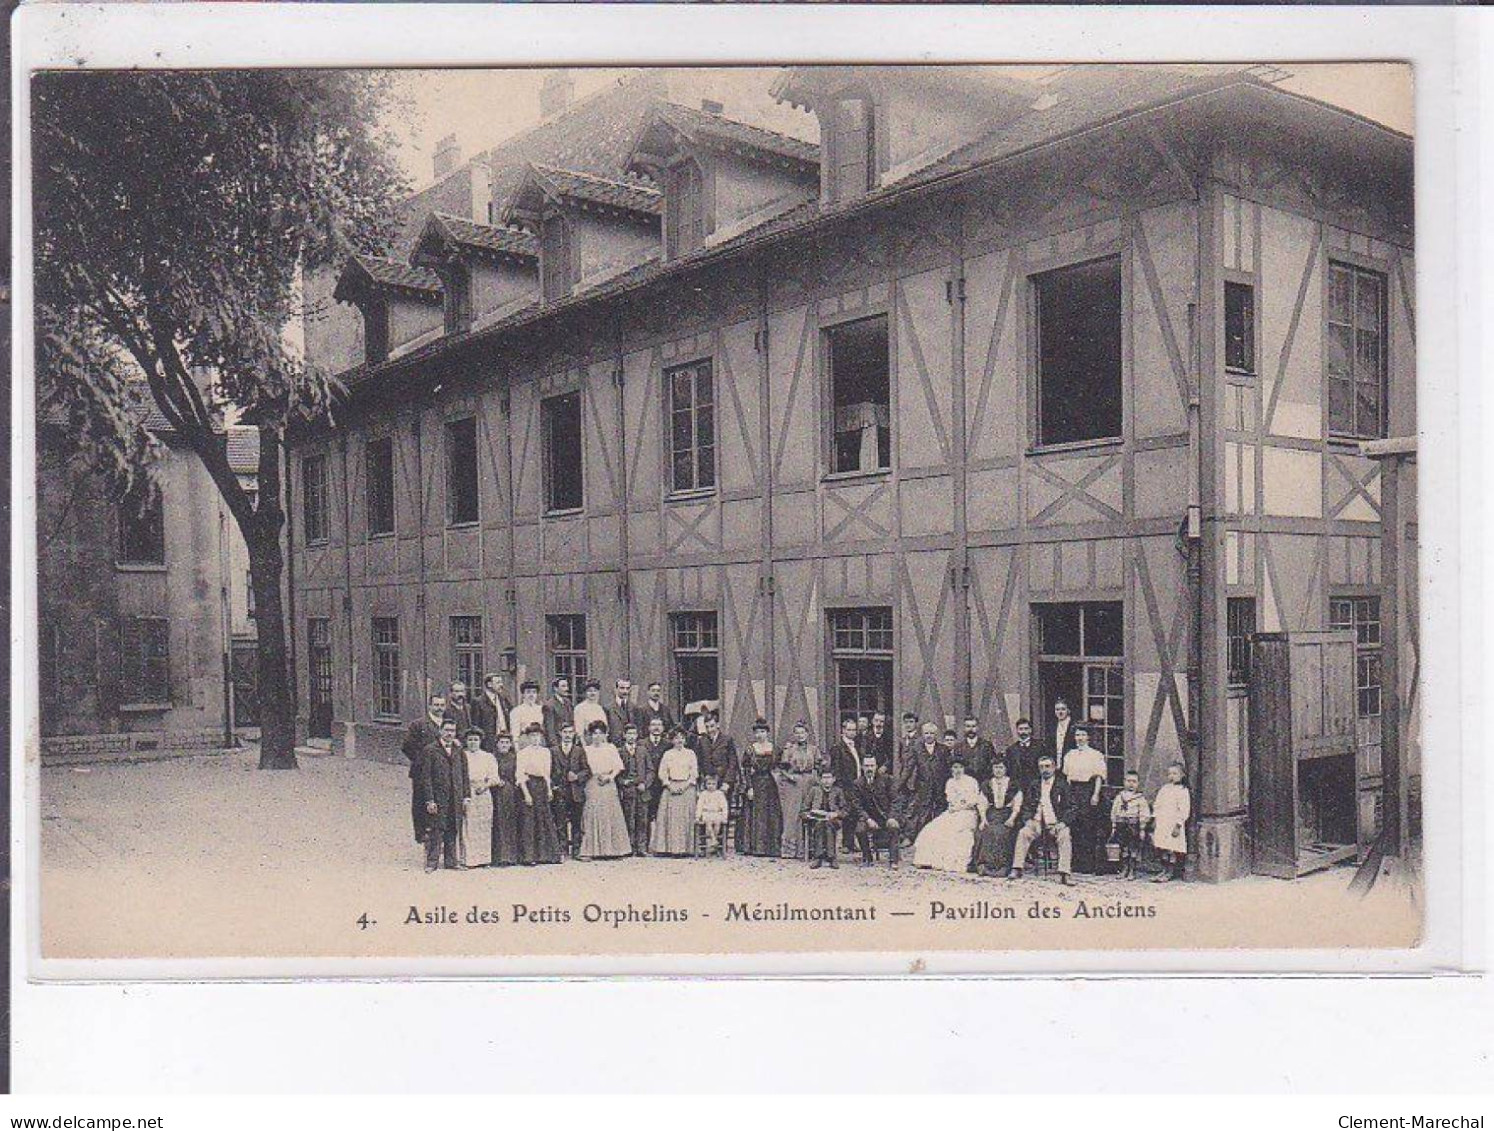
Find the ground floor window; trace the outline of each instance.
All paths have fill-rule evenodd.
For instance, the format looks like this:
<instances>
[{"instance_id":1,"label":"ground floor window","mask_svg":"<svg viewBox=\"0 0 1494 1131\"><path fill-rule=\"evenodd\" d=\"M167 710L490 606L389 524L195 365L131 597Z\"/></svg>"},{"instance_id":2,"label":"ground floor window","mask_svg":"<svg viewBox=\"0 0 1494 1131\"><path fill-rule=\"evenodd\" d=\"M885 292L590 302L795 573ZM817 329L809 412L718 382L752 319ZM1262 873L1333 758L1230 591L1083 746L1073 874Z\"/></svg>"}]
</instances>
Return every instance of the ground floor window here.
<instances>
[{"instance_id":1,"label":"ground floor window","mask_svg":"<svg viewBox=\"0 0 1494 1131\"><path fill-rule=\"evenodd\" d=\"M1379 718L1382 708L1382 647L1379 597L1370 596L1335 597L1330 600L1330 628L1353 630L1356 640L1356 673L1357 713L1360 718Z\"/></svg>"},{"instance_id":2,"label":"ground floor window","mask_svg":"<svg viewBox=\"0 0 1494 1131\"><path fill-rule=\"evenodd\" d=\"M720 701L720 656L717 612L712 611L673 613L670 617L670 631L674 670L674 692L683 717L690 704L704 701Z\"/></svg>"},{"instance_id":3,"label":"ground floor window","mask_svg":"<svg viewBox=\"0 0 1494 1131\"><path fill-rule=\"evenodd\" d=\"M463 682L474 697L480 687L484 669L483 632L481 616L455 616L450 618L450 630L452 654L452 680Z\"/></svg>"},{"instance_id":4,"label":"ground floor window","mask_svg":"<svg viewBox=\"0 0 1494 1131\"><path fill-rule=\"evenodd\" d=\"M546 617L551 679L568 678L573 695L579 698L578 692L588 675L587 638L586 618L584 614L561 614Z\"/></svg>"},{"instance_id":5,"label":"ground floor window","mask_svg":"<svg viewBox=\"0 0 1494 1131\"><path fill-rule=\"evenodd\" d=\"M308 654L308 729L310 737L330 738L332 718L332 656L330 622L328 618L310 617L307 622Z\"/></svg>"},{"instance_id":6,"label":"ground floor window","mask_svg":"<svg viewBox=\"0 0 1494 1131\"><path fill-rule=\"evenodd\" d=\"M1256 611L1254 598L1229 598L1227 602L1227 658L1228 684L1232 687L1244 687L1248 685L1250 674L1250 637L1256 632Z\"/></svg>"},{"instance_id":7,"label":"ground floor window","mask_svg":"<svg viewBox=\"0 0 1494 1131\"><path fill-rule=\"evenodd\" d=\"M891 607L830 610L829 621L832 672L834 683L834 722L837 729L847 719L856 719L879 712L892 716L893 670L893 620Z\"/></svg>"},{"instance_id":8,"label":"ground floor window","mask_svg":"<svg viewBox=\"0 0 1494 1131\"><path fill-rule=\"evenodd\" d=\"M375 683L375 714L382 718L398 719L400 711L400 648L398 619L394 617L374 617L372 625Z\"/></svg>"},{"instance_id":9,"label":"ground floor window","mask_svg":"<svg viewBox=\"0 0 1494 1131\"><path fill-rule=\"evenodd\" d=\"M1061 699L1069 705L1072 717L1089 727L1090 743L1106 756L1108 783L1121 786L1125 768L1124 625L1122 602L1042 603L1032 607L1036 638L1038 687L1040 705L1039 734L1051 733L1055 703Z\"/></svg>"},{"instance_id":10,"label":"ground floor window","mask_svg":"<svg viewBox=\"0 0 1494 1131\"><path fill-rule=\"evenodd\" d=\"M169 678L169 622L166 618L136 617L126 619L122 626L122 674L126 700L131 703L154 704L168 704L171 700Z\"/></svg>"}]
</instances>

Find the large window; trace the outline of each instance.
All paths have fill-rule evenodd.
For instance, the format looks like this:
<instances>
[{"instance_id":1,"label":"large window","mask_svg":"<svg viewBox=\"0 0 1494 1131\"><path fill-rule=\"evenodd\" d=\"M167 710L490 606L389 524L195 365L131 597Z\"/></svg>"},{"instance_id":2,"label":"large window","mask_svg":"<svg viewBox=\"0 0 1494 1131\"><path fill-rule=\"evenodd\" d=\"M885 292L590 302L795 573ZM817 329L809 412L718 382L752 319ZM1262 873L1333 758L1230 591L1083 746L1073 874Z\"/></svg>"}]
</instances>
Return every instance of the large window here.
<instances>
[{"instance_id":1,"label":"large window","mask_svg":"<svg viewBox=\"0 0 1494 1131\"><path fill-rule=\"evenodd\" d=\"M1039 701L1038 730L1045 738L1053 733L1054 707L1060 699L1068 705L1072 717L1088 726L1091 744L1105 754L1108 783L1122 785L1125 767L1124 622L1122 602L1043 603L1031 607L1036 638Z\"/></svg>"},{"instance_id":2,"label":"large window","mask_svg":"<svg viewBox=\"0 0 1494 1131\"><path fill-rule=\"evenodd\" d=\"M303 526L305 541L311 545L325 543L329 535L329 482L327 457L321 455L304 457L302 463L303 499Z\"/></svg>"},{"instance_id":3,"label":"large window","mask_svg":"<svg viewBox=\"0 0 1494 1131\"><path fill-rule=\"evenodd\" d=\"M570 294L572 282L571 249L568 225L564 217L557 214L546 218L540 226L540 266L542 277L542 294L546 302L555 301Z\"/></svg>"},{"instance_id":4,"label":"large window","mask_svg":"<svg viewBox=\"0 0 1494 1131\"><path fill-rule=\"evenodd\" d=\"M876 183L875 105L868 98L846 98L835 101L833 189L834 200L848 200L861 196Z\"/></svg>"},{"instance_id":5,"label":"large window","mask_svg":"<svg viewBox=\"0 0 1494 1131\"><path fill-rule=\"evenodd\" d=\"M589 673L587 651L587 628L584 614L547 615L546 621L551 679L566 677L575 695Z\"/></svg>"},{"instance_id":6,"label":"large window","mask_svg":"<svg viewBox=\"0 0 1494 1131\"><path fill-rule=\"evenodd\" d=\"M445 426L447 521L452 525L476 523L479 519L479 467L476 418L469 417L448 422Z\"/></svg>"},{"instance_id":7,"label":"large window","mask_svg":"<svg viewBox=\"0 0 1494 1131\"><path fill-rule=\"evenodd\" d=\"M123 680L124 698L128 704L166 705L170 703L169 622L166 618L136 617L124 619L121 628L121 675Z\"/></svg>"},{"instance_id":8,"label":"large window","mask_svg":"<svg viewBox=\"0 0 1494 1131\"><path fill-rule=\"evenodd\" d=\"M1335 597L1330 600L1330 628L1353 630L1356 640L1356 682L1358 717L1375 718L1382 714L1382 652L1380 598L1371 596L1355 597Z\"/></svg>"},{"instance_id":9,"label":"large window","mask_svg":"<svg viewBox=\"0 0 1494 1131\"><path fill-rule=\"evenodd\" d=\"M1252 374L1256 373L1255 350L1255 316L1253 287L1242 283L1226 282L1224 287L1225 299L1225 368L1233 373Z\"/></svg>"},{"instance_id":10,"label":"large window","mask_svg":"<svg viewBox=\"0 0 1494 1131\"><path fill-rule=\"evenodd\" d=\"M890 468L891 462L889 339L887 316L879 316L832 327L826 331L826 350L833 404L832 466L835 473L866 472Z\"/></svg>"},{"instance_id":11,"label":"large window","mask_svg":"<svg viewBox=\"0 0 1494 1131\"><path fill-rule=\"evenodd\" d=\"M715 420L712 367L709 359L671 369L666 375L669 399L670 423L671 487L674 492L711 488L715 486Z\"/></svg>"},{"instance_id":12,"label":"large window","mask_svg":"<svg viewBox=\"0 0 1494 1131\"><path fill-rule=\"evenodd\" d=\"M1034 277L1038 349L1038 441L1042 446L1118 438L1122 430L1122 303L1121 262L1119 256L1113 256L1040 274Z\"/></svg>"},{"instance_id":13,"label":"large window","mask_svg":"<svg viewBox=\"0 0 1494 1131\"><path fill-rule=\"evenodd\" d=\"M143 483L129 490L120 501L117 508L119 551L119 563L133 565L163 565L165 561L164 511L161 493L151 483Z\"/></svg>"},{"instance_id":14,"label":"large window","mask_svg":"<svg viewBox=\"0 0 1494 1131\"><path fill-rule=\"evenodd\" d=\"M400 711L400 654L399 623L397 617L374 617L372 621L372 632L375 685L374 690L374 710L377 717L388 719L398 718Z\"/></svg>"},{"instance_id":15,"label":"large window","mask_svg":"<svg viewBox=\"0 0 1494 1131\"><path fill-rule=\"evenodd\" d=\"M484 672L483 625L481 616L454 616L449 619L452 654L452 680L464 682L474 697L481 687Z\"/></svg>"},{"instance_id":16,"label":"large window","mask_svg":"<svg viewBox=\"0 0 1494 1131\"><path fill-rule=\"evenodd\" d=\"M684 254L701 246L705 232L705 218L703 180L700 168L693 160L687 160L670 170L667 183L668 243L667 251L670 258Z\"/></svg>"},{"instance_id":17,"label":"large window","mask_svg":"<svg viewBox=\"0 0 1494 1131\"><path fill-rule=\"evenodd\" d=\"M717 612L677 612L670 616L671 647L673 652L676 701L682 712L688 705L705 700L718 702L720 655Z\"/></svg>"},{"instance_id":18,"label":"large window","mask_svg":"<svg viewBox=\"0 0 1494 1131\"><path fill-rule=\"evenodd\" d=\"M1227 599L1227 658L1228 684L1233 687L1244 687L1250 683L1250 639L1256 630L1256 610L1254 598L1243 597Z\"/></svg>"},{"instance_id":19,"label":"large window","mask_svg":"<svg viewBox=\"0 0 1494 1131\"><path fill-rule=\"evenodd\" d=\"M395 533L394 458L394 444L392 436L385 436L369 440L365 449L366 463L367 526L369 535L386 535Z\"/></svg>"},{"instance_id":20,"label":"large window","mask_svg":"<svg viewBox=\"0 0 1494 1131\"><path fill-rule=\"evenodd\" d=\"M551 512L578 510L584 506L582 451L581 393L579 391L546 399L541 404L544 447L544 485L546 509Z\"/></svg>"},{"instance_id":21,"label":"large window","mask_svg":"<svg viewBox=\"0 0 1494 1131\"><path fill-rule=\"evenodd\" d=\"M837 728L846 720L881 712L892 716L893 659L893 611L887 607L832 610L829 614L831 656L835 685L835 724Z\"/></svg>"},{"instance_id":22,"label":"large window","mask_svg":"<svg viewBox=\"0 0 1494 1131\"><path fill-rule=\"evenodd\" d=\"M1328 359L1329 431L1333 434L1356 438L1381 438L1387 433L1384 407L1386 376L1385 333L1385 276L1341 262L1329 262Z\"/></svg>"}]
</instances>

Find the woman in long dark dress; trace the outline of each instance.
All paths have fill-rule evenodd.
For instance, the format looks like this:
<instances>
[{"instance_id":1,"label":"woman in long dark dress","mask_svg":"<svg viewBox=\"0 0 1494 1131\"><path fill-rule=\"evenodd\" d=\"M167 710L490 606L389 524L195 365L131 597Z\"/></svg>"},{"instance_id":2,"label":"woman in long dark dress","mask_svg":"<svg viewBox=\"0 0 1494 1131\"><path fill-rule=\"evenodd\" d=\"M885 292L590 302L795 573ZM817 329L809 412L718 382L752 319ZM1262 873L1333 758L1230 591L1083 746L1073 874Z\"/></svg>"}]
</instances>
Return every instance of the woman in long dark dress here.
<instances>
[{"instance_id":1,"label":"woman in long dark dress","mask_svg":"<svg viewBox=\"0 0 1494 1131\"><path fill-rule=\"evenodd\" d=\"M520 828L523 800L517 784L517 761L511 736L503 732L497 737L495 758L498 769L498 782L489 789L493 804L493 813L491 839L491 866L508 866L520 863Z\"/></svg>"},{"instance_id":2,"label":"woman in long dark dress","mask_svg":"<svg viewBox=\"0 0 1494 1131\"><path fill-rule=\"evenodd\" d=\"M769 728L766 721L760 718L754 724L753 742L744 756L745 783L744 792L745 800L738 849L744 855L777 857L780 852L783 829L783 817L778 782L774 772L777 764L777 752L769 737Z\"/></svg>"},{"instance_id":3,"label":"woman in long dark dress","mask_svg":"<svg viewBox=\"0 0 1494 1131\"><path fill-rule=\"evenodd\" d=\"M1016 818L1022 804L1022 790L1019 784L1009 777L1004 759L998 758L993 765L993 777L981 787L987 797L988 805L984 823L978 831L969 870L983 876L1005 876L1012 865Z\"/></svg>"},{"instance_id":4,"label":"woman in long dark dress","mask_svg":"<svg viewBox=\"0 0 1494 1131\"><path fill-rule=\"evenodd\" d=\"M561 852L552 809L551 754L544 741L543 726L532 722L526 729L516 754L516 777L521 795L519 830L519 862L525 865L561 863Z\"/></svg>"}]
</instances>

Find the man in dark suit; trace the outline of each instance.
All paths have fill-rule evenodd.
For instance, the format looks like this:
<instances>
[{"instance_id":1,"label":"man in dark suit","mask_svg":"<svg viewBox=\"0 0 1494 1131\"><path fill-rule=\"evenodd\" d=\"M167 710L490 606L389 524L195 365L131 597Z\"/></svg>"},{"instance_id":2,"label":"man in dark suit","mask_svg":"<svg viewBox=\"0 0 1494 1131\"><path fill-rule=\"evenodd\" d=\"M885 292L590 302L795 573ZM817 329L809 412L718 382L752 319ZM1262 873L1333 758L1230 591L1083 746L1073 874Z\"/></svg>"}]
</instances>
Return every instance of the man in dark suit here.
<instances>
[{"instance_id":1,"label":"man in dark suit","mask_svg":"<svg viewBox=\"0 0 1494 1131\"><path fill-rule=\"evenodd\" d=\"M895 744L891 772L895 784L901 782L906 768L909 756L918 746L920 729L918 716L913 712L904 712L901 717L902 731Z\"/></svg>"},{"instance_id":2,"label":"man in dark suit","mask_svg":"<svg viewBox=\"0 0 1494 1131\"><path fill-rule=\"evenodd\" d=\"M1061 774L1066 754L1077 745L1074 731L1075 723L1066 700L1059 699L1054 702L1054 719L1052 731L1047 742L1043 745L1043 752L1052 754Z\"/></svg>"},{"instance_id":3,"label":"man in dark suit","mask_svg":"<svg viewBox=\"0 0 1494 1131\"><path fill-rule=\"evenodd\" d=\"M844 790L848 790L858 775L861 760L860 737L855 717L848 717L842 720L840 736L829 752L829 763L837 784ZM854 822L848 820L842 823L841 830L843 847L848 851L854 850L855 844Z\"/></svg>"},{"instance_id":4,"label":"man in dark suit","mask_svg":"<svg viewBox=\"0 0 1494 1131\"><path fill-rule=\"evenodd\" d=\"M905 764L903 774L896 784L902 825L910 837L914 837L935 814L935 788L940 779L942 755L937 724L930 722L922 724L919 743L905 753Z\"/></svg>"},{"instance_id":5,"label":"man in dark suit","mask_svg":"<svg viewBox=\"0 0 1494 1131\"><path fill-rule=\"evenodd\" d=\"M698 753L699 778L703 782L706 777L714 775L735 810L738 805L737 787L741 776L739 756L733 739L722 731L718 711L708 711L705 715L706 731Z\"/></svg>"},{"instance_id":6,"label":"man in dark suit","mask_svg":"<svg viewBox=\"0 0 1494 1131\"><path fill-rule=\"evenodd\" d=\"M542 706L546 740L553 750L560 740L561 727L574 724L575 703L571 697L570 680L562 675L552 680L552 696Z\"/></svg>"},{"instance_id":7,"label":"man in dark suit","mask_svg":"<svg viewBox=\"0 0 1494 1131\"><path fill-rule=\"evenodd\" d=\"M615 680L614 693L614 701L605 708L609 729L609 737L612 742L619 745L623 742L625 729L630 725L636 727L638 737L645 732L645 724L638 718L638 708L632 701L632 684L628 678L619 678Z\"/></svg>"},{"instance_id":8,"label":"man in dark suit","mask_svg":"<svg viewBox=\"0 0 1494 1131\"><path fill-rule=\"evenodd\" d=\"M657 718L663 720L665 736L675 728L675 719L670 708L664 698L662 684L653 681L647 688L647 696L645 702L638 707L636 718L643 733L647 733L651 720Z\"/></svg>"},{"instance_id":9,"label":"man in dark suit","mask_svg":"<svg viewBox=\"0 0 1494 1131\"><path fill-rule=\"evenodd\" d=\"M896 867L900 861L900 824L895 814L893 782L887 771L878 767L874 755L868 754L862 758L861 771L847 793L847 802L857 844L861 851L864 865L873 862L875 841L882 838L888 849L889 865Z\"/></svg>"},{"instance_id":10,"label":"man in dark suit","mask_svg":"<svg viewBox=\"0 0 1494 1131\"><path fill-rule=\"evenodd\" d=\"M502 674L489 672L485 677L483 691L472 704L471 711L472 724L482 731L484 736L484 749L493 749L498 734L508 732L509 718L514 704L505 692Z\"/></svg>"},{"instance_id":11,"label":"man in dark suit","mask_svg":"<svg viewBox=\"0 0 1494 1131\"><path fill-rule=\"evenodd\" d=\"M649 794L648 817L650 821L656 816L663 788L657 777L657 769L665 751L671 747L671 741L666 736L666 729L663 719L656 715L646 723L646 735L641 744L653 770Z\"/></svg>"},{"instance_id":12,"label":"man in dark suit","mask_svg":"<svg viewBox=\"0 0 1494 1131\"><path fill-rule=\"evenodd\" d=\"M1037 778L1037 761L1038 749L1033 737L1033 728L1029 719L1019 718L1015 726L1016 740L1005 749L1004 756L1009 778L1015 783L1016 788L1025 790L1027 783Z\"/></svg>"},{"instance_id":13,"label":"man in dark suit","mask_svg":"<svg viewBox=\"0 0 1494 1131\"><path fill-rule=\"evenodd\" d=\"M563 849L567 847L573 857L578 856L582 837L582 819L585 797L585 782L591 776L583 745L577 738L574 726L570 721L559 726L559 739L551 749L552 811L554 815L557 833Z\"/></svg>"},{"instance_id":14,"label":"man in dark suit","mask_svg":"<svg viewBox=\"0 0 1494 1131\"><path fill-rule=\"evenodd\" d=\"M459 744L468 730L473 728L472 705L468 700L466 684L460 680L454 680L451 684L447 699L445 717L456 722Z\"/></svg>"},{"instance_id":15,"label":"man in dark suit","mask_svg":"<svg viewBox=\"0 0 1494 1131\"><path fill-rule=\"evenodd\" d=\"M1076 799L1066 779L1056 773L1056 760L1045 751L1038 759L1038 778L1028 789L1024 789L1018 823L1020 827L1015 844L1012 870L1007 874L1010 879L1021 878L1031 846L1042 837L1052 836L1057 846L1060 883L1069 886L1072 869L1072 835L1070 829L1077 810Z\"/></svg>"},{"instance_id":16,"label":"man in dark suit","mask_svg":"<svg viewBox=\"0 0 1494 1131\"><path fill-rule=\"evenodd\" d=\"M469 802L470 786L466 754L456 740L456 722L448 717L442 722L438 741L429 744L421 754L415 781L425 823L425 870L430 873L440 867L455 869L461 866L458 849L463 813Z\"/></svg>"},{"instance_id":17,"label":"man in dark suit","mask_svg":"<svg viewBox=\"0 0 1494 1131\"><path fill-rule=\"evenodd\" d=\"M861 753L864 758L868 753L875 758L878 768L891 774L894 760L894 737L889 728L886 714L879 711L872 715L868 733L861 738Z\"/></svg>"},{"instance_id":18,"label":"man in dark suit","mask_svg":"<svg viewBox=\"0 0 1494 1131\"><path fill-rule=\"evenodd\" d=\"M420 758L425 750L440 739L441 727L446 710L446 699L444 694L436 693L429 696L426 716L410 725L401 744L401 750L409 763L409 778L411 782L411 813L415 843L423 843L426 824L425 805L420 797L417 781Z\"/></svg>"},{"instance_id":19,"label":"man in dark suit","mask_svg":"<svg viewBox=\"0 0 1494 1131\"><path fill-rule=\"evenodd\" d=\"M624 725L619 751L625 768L618 780L619 794L633 849L634 855L647 856L650 828L650 809L657 772L657 759L651 760L649 749L639 738L637 725L631 721Z\"/></svg>"},{"instance_id":20,"label":"man in dark suit","mask_svg":"<svg viewBox=\"0 0 1494 1131\"><path fill-rule=\"evenodd\" d=\"M979 722L975 716L969 715L963 721L964 734L958 748L967 772L981 784L989 780L996 753L992 743L980 735Z\"/></svg>"}]
</instances>

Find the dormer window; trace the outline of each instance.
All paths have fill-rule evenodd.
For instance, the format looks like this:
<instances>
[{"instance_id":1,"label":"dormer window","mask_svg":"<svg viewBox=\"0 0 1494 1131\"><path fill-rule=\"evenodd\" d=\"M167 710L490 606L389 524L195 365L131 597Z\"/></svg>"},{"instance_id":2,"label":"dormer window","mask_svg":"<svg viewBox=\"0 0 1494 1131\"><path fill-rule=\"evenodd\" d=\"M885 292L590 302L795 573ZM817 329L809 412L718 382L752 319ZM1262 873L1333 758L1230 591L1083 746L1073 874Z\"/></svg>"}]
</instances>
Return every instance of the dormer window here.
<instances>
[{"instance_id":1,"label":"dormer window","mask_svg":"<svg viewBox=\"0 0 1494 1131\"><path fill-rule=\"evenodd\" d=\"M704 241L706 225L705 210L705 195L702 171L696 161L687 159L681 162L669 171L666 194L667 208L666 232L668 258L675 258L698 248Z\"/></svg>"},{"instance_id":2,"label":"dormer window","mask_svg":"<svg viewBox=\"0 0 1494 1131\"><path fill-rule=\"evenodd\" d=\"M447 334L463 333L470 329L472 321L471 280L470 271L462 264L453 264L441 272L444 298L445 330Z\"/></svg>"},{"instance_id":3,"label":"dormer window","mask_svg":"<svg viewBox=\"0 0 1494 1131\"><path fill-rule=\"evenodd\" d=\"M544 219L541 225L540 240L540 267L544 301L548 303L563 298L570 294L573 278L570 233L564 214L554 213Z\"/></svg>"},{"instance_id":4,"label":"dormer window","mask_svg":"<svg viewBox=\"0 0 1494 1131\"><path fill-rule=\"evenodd\" d=\"M832 104L834 121L831 143L830 196L835 200L851 200L865 194L877 181L875 103L868 97L837 98Z\"/></svg>"},{"instance_id":5,"label":"dormer window","mask_svg":"<svg viewBox=\"0 0 1494 1131\"><path fill-rule=\"evenodd\" d=\"M365 303L362 313L364 325L366 362L370 365L376 365L388 358L390 350L389 315L388 305L386 301L373 300Z\"/></svg>"}]
</instances>

